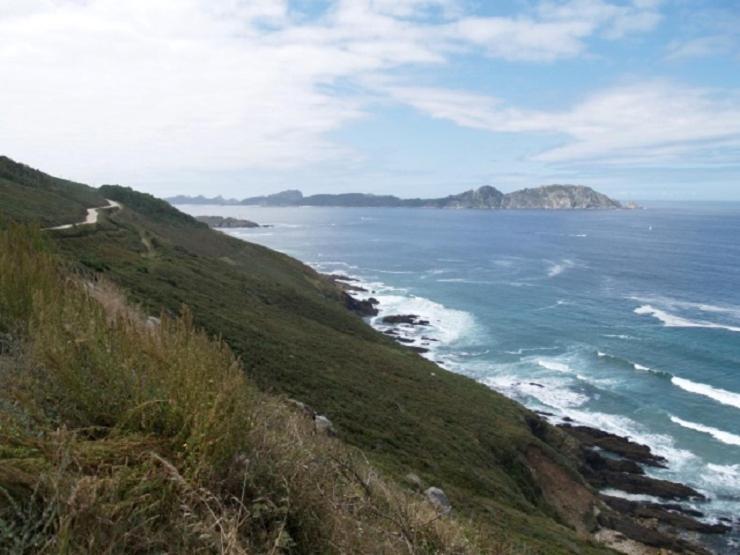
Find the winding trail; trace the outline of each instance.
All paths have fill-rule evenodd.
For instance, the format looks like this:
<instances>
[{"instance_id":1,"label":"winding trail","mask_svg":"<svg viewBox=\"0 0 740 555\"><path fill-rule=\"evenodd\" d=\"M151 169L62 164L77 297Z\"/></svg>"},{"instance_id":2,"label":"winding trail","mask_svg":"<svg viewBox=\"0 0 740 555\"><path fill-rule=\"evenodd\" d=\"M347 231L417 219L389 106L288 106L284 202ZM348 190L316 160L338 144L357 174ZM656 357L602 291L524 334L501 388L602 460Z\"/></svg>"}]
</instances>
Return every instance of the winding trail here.
<instances>
[{"instance_id":1,"label":"winding trail","mask_svg":"<svg viewBox=\"0 0 740 555\"><path fill-rule=\"evenodd\" d=\"M81 222L46 228L43 230L58 230L69 229L79 225L85 225L96 224L99 219L100 211L105 210L119 209L122 207L120 203L107 199L108 205L106 206L92 208L88 208L86 218Z\"/></svg>"}]
</instances>

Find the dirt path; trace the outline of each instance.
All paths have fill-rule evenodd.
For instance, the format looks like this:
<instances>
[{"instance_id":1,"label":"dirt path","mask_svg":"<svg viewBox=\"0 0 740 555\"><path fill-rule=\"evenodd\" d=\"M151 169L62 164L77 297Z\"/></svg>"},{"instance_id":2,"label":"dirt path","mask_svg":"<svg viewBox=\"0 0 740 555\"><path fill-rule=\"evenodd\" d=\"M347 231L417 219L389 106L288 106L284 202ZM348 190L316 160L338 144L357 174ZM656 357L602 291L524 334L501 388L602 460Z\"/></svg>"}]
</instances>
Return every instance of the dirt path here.
<instances>
[{"instance_id":1,"label":"dirt path","mask_svg":"<svg viewBox=\"0 0 740 555\"><path fill-rule=\"evenodd\" d=\"M75 223L62 225L54 227L45 228L45 230L56 230L69 229L76 226L93 224L97 223L99 219L100 211L104 210L117 209L121 209L121 203L107 199L108 205L106 206L87 209L87 214L84 221Z\"/></svg>"}]
</instances>

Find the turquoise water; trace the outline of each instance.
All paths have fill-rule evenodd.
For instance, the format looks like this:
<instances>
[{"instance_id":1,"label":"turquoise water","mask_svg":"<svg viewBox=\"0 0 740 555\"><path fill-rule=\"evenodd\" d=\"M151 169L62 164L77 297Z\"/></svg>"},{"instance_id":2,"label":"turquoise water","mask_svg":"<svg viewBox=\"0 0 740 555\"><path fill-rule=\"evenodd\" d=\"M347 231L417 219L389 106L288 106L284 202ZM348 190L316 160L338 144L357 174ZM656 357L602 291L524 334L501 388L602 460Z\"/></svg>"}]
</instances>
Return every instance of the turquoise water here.
<instances>
[{"instance_id":1,"label":"turquoise water","mask_svg":"<svg viewBox=\"0 0 740 555\"><path fill-rule=\"evenodd\" d=\"M478 211L448 211L415 209L284 208L184 206L188 213L246 217L274 228L228 230L232 235L285 252L325 272L340 272L360 279L380 302L381 314L414 313L430 321L430 327L405 330L408 337L431 349L425 356L454 371L466 374L533 408L554 414L553 421L567 417L645 442L670 461L669 469L648 471L653 475L687 483L708 494L710 502L695 506L713 518L740 516L740 204L675 205L658 205L645 210L612 212ZM713 542L719 551L735 552L739 530Z\"/></svg>"}]
</instances>

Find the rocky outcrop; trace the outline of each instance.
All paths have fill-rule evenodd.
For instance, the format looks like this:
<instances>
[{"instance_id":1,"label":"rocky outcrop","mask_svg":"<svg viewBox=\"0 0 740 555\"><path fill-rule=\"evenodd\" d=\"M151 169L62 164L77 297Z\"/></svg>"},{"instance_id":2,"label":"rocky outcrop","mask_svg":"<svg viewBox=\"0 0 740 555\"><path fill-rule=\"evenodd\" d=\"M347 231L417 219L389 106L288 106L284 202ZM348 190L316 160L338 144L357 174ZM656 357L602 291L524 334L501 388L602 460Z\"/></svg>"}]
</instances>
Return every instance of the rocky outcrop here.
<instances>
[{"instance_id":1,"label":"rocky outcrop","mask_svg":"<svg viewBox=\"0 0 740 555\"><path fill-rule=\"evenodd\" d=\"M564 424L559 427L574 437L583 445L587 447L593 447L609 451L626 459L643 464L656 467L665 467L667 462L665 458L652 453L648 446L634 442L626 438L597 429L585 426L577 426Z\"/></svg>"},{"instance_id":2,"label":"rocky outcrop","mask_svg":"<svg viewBox=\"0 0 740 555\"><path fill-rule=\"evenodd\" d=\"M425 326L431 323L427 320L421 319L419 316L411 314L407 314L403 315L391 315L383 317L381 323L394 325L401 324L405 324L415 326Z\"/></svg>"},{"instance_id":3,"label":"rocky outcrop","mask_svg":"<svg viewBox=\"0 0 740 555\"><path fill-rule=\"evenodd\" d=\"M541 209L560 210L583 209L613 209L622 208L620 203L589 187L570 185L552 185L529 189L525 189L507 194L503 198L501 207L505 209Z\"/></svg>"},{"instance_id":4,"label":"rocky outcrop","mask_svg":"<svg viewBox=\"0 0 740 555\"><path fill-rule=\"evenodd\" d=\"M343 292L345 305L348 309L363 317L369 317L378 315L378 310L376 307L379 303L376 298L362 299L357 299L353 297L345 292Z\"/></svg>"},{"instance_id":5,"label":"rocky outcrop","mask_svg":"<svg viewBox=\"0 0 740 555\"><path fill-rule=\"evenodd\" d=\"M206 224L210 227L215 228L252 228L263 227L258 224L250 220L240 219L230 217L212 216L196 216L196 220Z\"/></svg>"},{"instance_id":6,"label":"rocky outcrop","mask_svg":"<svg viewBox=\"0 0 740 555\"><path fill-rule=\"evenodd\" d=\"M452 506L448 498L443 490L437 487L429 487L424 493L427 499L435 508L440 514L447 514L452 510Z\"/></svg>"},{"instance_id":7,"label":"rocky outcrop","mask_svg":"<svg viewBox=\"0 0 740 555\"><path fill-rule=\"evenodd\" d=\"M502 192L491 186L483 186L479 188L467 191L457 195L453 195L440 199L427 201L424 206L431 206L440 208L457 209L498 209L502 207L503 200L505 196Z\"/></svg>"},{"instance_id":8,"label":"rocky outcrop","mask_svg":"<svg viewBox=\"0 0 740 555\"><path fill-rule=\"evenodd\" d=\"M647 502L638 502L616 497L603 495L602 498L610 508L639 520L657 521L664 525L677 529L706 534L721 534L729 531L731 527L721 524L711 524L700 521L686 514L685 509L678 505L665 505Z\"/></svg>"}]
</instances>

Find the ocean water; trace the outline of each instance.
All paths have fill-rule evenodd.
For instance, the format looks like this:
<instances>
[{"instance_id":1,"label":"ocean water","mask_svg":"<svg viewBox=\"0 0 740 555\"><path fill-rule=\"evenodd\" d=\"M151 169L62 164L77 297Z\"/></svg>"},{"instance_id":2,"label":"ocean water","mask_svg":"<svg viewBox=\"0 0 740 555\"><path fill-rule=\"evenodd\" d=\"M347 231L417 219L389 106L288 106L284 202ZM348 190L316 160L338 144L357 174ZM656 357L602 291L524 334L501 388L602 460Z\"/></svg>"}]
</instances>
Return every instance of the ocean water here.
<instances>
[{"instance_id":1,"label":"ocean water","mask_svg":"<svg viewBox=\"0 0 740 555\"><path fill-rule=\"evenodd\" d=\"M451 211L427 209L279 208L208 206L179 206L190 214L244 217L275 227L227 230L234 236L282 251L326 272L340 273L359 279L380 302L381 315L372 322L382 329L379 319L388 314L416 314L430 321L429 327L404 329L404 334L431 350L424 355L449 369L469 376L533 408L553 414L552 422L566 417L644 442L669 460L668 469L649 469L650 475L686 483L707 494L709 502L693 504L711 519L740 517L740 204L658 204L645 210L589 212L507 211ZM731 534L709 540L715 550L734 554L740 547L738 524Z\"/></svg>"}]
</instances>

